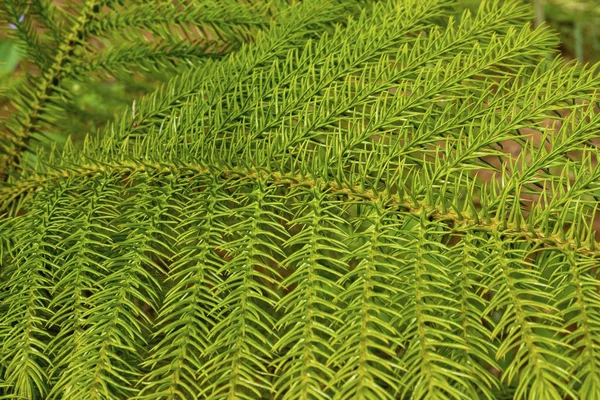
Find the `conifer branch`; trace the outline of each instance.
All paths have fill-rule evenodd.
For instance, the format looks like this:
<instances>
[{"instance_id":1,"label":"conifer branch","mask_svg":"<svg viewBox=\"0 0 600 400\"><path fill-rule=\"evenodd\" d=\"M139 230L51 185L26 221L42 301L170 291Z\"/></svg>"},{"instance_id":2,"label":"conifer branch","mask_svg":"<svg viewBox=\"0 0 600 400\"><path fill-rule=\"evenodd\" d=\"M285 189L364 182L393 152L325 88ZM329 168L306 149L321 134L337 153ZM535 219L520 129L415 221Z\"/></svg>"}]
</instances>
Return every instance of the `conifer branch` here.
<instances>
[{"instance_id":1,"label":"conifer branch","mask_svg":"<svg viewBox=\"0 0 600 400\"><path fill-rule=\"evenodd\" d=\"M128 0L98 2L112 11L105 26L92 17L85 25L103 33L123 31L123 39L134 38L124 23L138 24L164 40L160 45L134 44L103 51L89 65L75 60L62 66L82 78L103 71L117 75L132 65L162 68L172 61L177 77L127 110L98 137L88 137L80 149L69 142L60 150L38 151L32 161L11 172L0 186L0 397L141 399L213 397L241 398L396 399L594 398L600 396L600 311L597 226L600 196L598 68L547 58L558 42L547 27L530 28L528 10L514 0L484 2L476 15L453 16L451 2L432 0L381 1L313 0L295 4L250 0L226 7L213 1L202 5L207 14L188 15L176 7L131 1L137 11L117 16ZM227 57L212 58L186 71L178 65L189 57L204 58L211 47L187 48L183 37L195 30L185 26L179 38L162 16L136 15L142 11L160 9L183 24L219 19L230 11L239 23L203 30ZM38 95L23 88L13 103L26 110ZM38 121L50 124L57 116L49 99ZM68 97L57 84L52 96ZM75 26L74 17L65 17L66 25ZM79 51L91 51L82 41Z\"/></svg>"},{"instance_id":2,"label":"conifer branch","mask_svg":"<svg viewBox=\"0 0 600 400\"><path fill-rule=\"evenodd\" d=\"M253 180L258 179L292 187L327 188L331 193L347 196L351 199L364 200L368 202L389 201L391 206L412 214L425 214L428 218L450 223L457 233L466 232L472 227L489 233L501 228L505 234L555 248L569 249L591 257L600 256L600 249L598 242L573 240L561 234L536 228L536 223L516 225L500 216L503 210L510 205L505 202L514 201L519 205L519 200L509 195L513 190L513 186L503 186L498 182L491 182L481 194L481 211L474 211L469 204L463 205L464 209L451 209L441 201L430 203L417 191L414 195L422 198L418 200L408 193L389 194L376 189L358 185L354 185L347 181L329 181L301 172L282 173L262 168L240 166L225 168L208 164L173 162L124 161L76 165L69 167L65 165L58 169L36 174L31 177L23 179L17 185L6 185L0 189L0 197L3 203L29 192L33 193L45 187L49 188L63 180L79 182L88 179L97 179L108 173L115 176L159 175L164 174L184 177L188 176L217 175L225 179ZM564 196L557 196L545 210L534 209L531 218L540 216L536 213L547 213L556 209L564 209L565 202ZM586 175L590 182L597 182L600 178L600 165L594 169L593 175ZM393 174L398 177L412 175L408 168L401 167ZM581 188L581 184L572 187L573 195L579 192L587 193L590 188ZM455 181L458 186L467 184L472 181L464 176ZM391 180L402 186L411 186L406 178L399 181ZM417 187L425 188L430 184L426 181ZM492 216L491 210L498 210L498 217ZM440 193L440 199L446 197Z\"/></svg>"},{"instance_id":3,"label":"conifer branch","mask_svg":"<svg viewBox=\"0 0 600 400\"><path fill-rule=\"evenodd\" d=\"M56 43L62 43L64 39L62 31L62 26L58 22L56 15L56 7L51 0L31 0L32 9L31 10L34 14L38 16L44 27L50 31Z\"/></svg>"},{"instance_id":4,"label":"conifer branch","mask_svg":"<svg viewBox=\"0 0 600 400\"><path fill-rule=\"evenodd\" d=\"M33 95L23 112L23 116L16 126L7 126L10 133L7 144L3 144L2 159L6 166L3 174L5 179L11 168L16 167L19 163L19 155L27 149L33 134L37 131L40 118L46 103L55 92L60 84L76 51L86 39L86 29L88 24L100 10L100 3L95 0L86 0L79 19L71 28L63 42L59 44L57 52L51 64L48 69L43 68L43 75L36 87Z\"/></svg>"}]
</instances>

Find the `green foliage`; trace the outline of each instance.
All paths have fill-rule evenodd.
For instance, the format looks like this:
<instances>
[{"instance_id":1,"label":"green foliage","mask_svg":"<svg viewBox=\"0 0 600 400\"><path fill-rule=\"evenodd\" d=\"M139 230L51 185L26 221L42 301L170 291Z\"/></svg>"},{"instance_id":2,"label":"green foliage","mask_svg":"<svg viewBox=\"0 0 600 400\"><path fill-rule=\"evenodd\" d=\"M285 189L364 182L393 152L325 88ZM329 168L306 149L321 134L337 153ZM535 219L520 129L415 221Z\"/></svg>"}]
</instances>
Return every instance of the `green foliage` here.
<instances>
[{"instance_id":1,"label":"green foliage","mask_svg":"<svg viewBox=\"0 0 600 400\"><path fill-rule=\"evenodd\" d=\"M234 0L205 1L178 6L171 1L148 2L105 0L93 0L57 7L50 0L20 1L2 1L0 20L14 40L18 41L24 56L35 73L27 74L23 83L7 94L19 116L8 120L0 145L2 152L2 164L9 164L1 172L5 177L18 161L33 167L35 160L34 153L39 146L49 147L62 134L60 126L69 125L72 116L69 112L76 100L73 91L69 88L74 80L84 85L101 79L116 78L130 86L136 75L146 80L159 71L163 75L172 76L208 58L223 57L240 47L242 43L252 40L254 34L269 23L275 12L264 2L249 2L240 4ZM18 157L26 151L29 157ZM75 133L72 129L65 129L66 133ZM283 0L274 4L284 5Z\"/></svg>"},{"instance_id":2,"label":"green foliage","mask_svg":"<svg viewBox=\"0 0 600 400\"><path fill-rule=\"evenodd\" d=\"M28 21L18 32L32 62L52 66L46 75L28 77L31 86L21 86L2 146L7 164L0 190L0 397L33 399L189 399L194 398L297 399L497 399L600 399L600 287L594 219L600 196L597 138L600 125L597 67L587 68L547 57L558 46L557 36L545 26L532 29L530 10L515 1L486 1L474 16L467 12L455 19L454 3L445 0L254 2L197 2L214 11L147 14L140 11L169 6L138 2L125 13L120 2L90 0L80 15L59 24L48 1L27 2L49 32L41 38ZM70 143L48 154L31 143L44 140L67 103L64 86L101 68L117 76L131 64L160 69L193 60L194 67L179 70L167 84L139 101L79 148ZM212 47L192 46L158 27L153 33L165 39L159 47L133 44L82 58L74 49L88 51L85 45L38 53L42 42L80 33L100 35L108 30L163 23L166 19L207 24L212 40L233 44L227 56L212 57ZM4 13L18 22L21 1L7 1ZM100 6L112 7L111 18L99 19Z\"/></svg>"}]
</instances>

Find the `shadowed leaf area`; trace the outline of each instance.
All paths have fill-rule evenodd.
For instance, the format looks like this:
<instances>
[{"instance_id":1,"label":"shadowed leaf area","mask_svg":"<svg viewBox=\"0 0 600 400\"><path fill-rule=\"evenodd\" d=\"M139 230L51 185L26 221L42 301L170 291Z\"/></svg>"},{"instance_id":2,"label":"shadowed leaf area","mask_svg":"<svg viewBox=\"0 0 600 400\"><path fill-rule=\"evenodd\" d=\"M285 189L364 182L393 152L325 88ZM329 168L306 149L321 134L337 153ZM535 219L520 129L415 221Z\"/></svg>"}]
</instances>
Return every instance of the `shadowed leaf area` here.
<instances>
[{"instance_id":1,"label":"shadowed leaf area","mask_svg":"<svg viewBox=\"0 0 600 400\"><path fill-rule=\"evenodd\" d=\"M214 29L214 40L240 36L240 42L219 57L204 57L143 98L78 148L68 141L60 151L34 153L33 144L52 131L50 121L61 84L44 82L22 94L40 101L22 107L2 142L6 163L0 195L0 399L600 399L600 260L595 221L600 197L598 68L563 62L556 54L558 36L545 26L532 28L530 9L517 1L483 1L478 12L456 15L453 3L443 0L361 1L310 0L285 3L237 2L226 17L262 21L249 28ZM72 70L120 69L118 48L113 53ZM118 17L133 24L148 22L132 12ZM116 18L93 26L109 29L123 21ZM165 50L138 45L137 53ZM183 46L168 47L172 53L191 51ZM50 84L59 86L41 97Z\"/></svg>"}]
</instances>

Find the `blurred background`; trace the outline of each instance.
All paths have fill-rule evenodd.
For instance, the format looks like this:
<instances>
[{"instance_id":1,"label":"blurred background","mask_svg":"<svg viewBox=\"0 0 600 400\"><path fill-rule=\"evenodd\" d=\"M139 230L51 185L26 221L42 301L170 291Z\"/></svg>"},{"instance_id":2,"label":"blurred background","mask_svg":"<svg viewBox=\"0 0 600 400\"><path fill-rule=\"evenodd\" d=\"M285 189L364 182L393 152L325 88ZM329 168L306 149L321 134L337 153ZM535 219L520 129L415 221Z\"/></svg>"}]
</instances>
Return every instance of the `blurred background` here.
<instances>
[{"instance_id":1,"label":"blurred background","mask_svg":"<svg viewBox=\"0 0 600 400\"><path fill-rule=\"evenodd\" d=\"M53 140L60 146L70 134L75 145L81 142L86 133L95 132L103 127L113 116L131 106L133 100L151 91L163 82L167 81L174 71L159 73L155 71L142 71L117 79L111 78L80 81L64 82L63 87L70 92L70 100L64 118L68 118L68 123L58 123L62 130L50 133ZM576 59L583 63L595 63L600 61L600 0L523 0L531 5L534 11L533 24L547 23L560 33L562 44L560 50L566 60ZM8 26L0 29L0 86L10 89L0 95L0 116L8 117L12 111L8 101L11 89L23 81L24 71L31 71L31 66L22 60L15 39L7 38L7 32L12 28ZM469 9L476 11L482 0L457 0L459 4L459 12ZM120 44L107 42L103 46L111 46ZM59 7L63 0L54 0Z\"/></svg>"},{"instance_id":2,"label":"blurred background","mask_svg":"<svg viewBox=\"0 0 600 400\"><path fill-rule=\"evenodd\" d=\"M600 0L523 0L532 6L534 11L534 24L547 23L560 33L562 44L561 51L566 60L578 59L581 63L595 63L600 61ZM469 9L476 11L482 0L458 0L462 9Z\"/></svg>"}]
</instances>

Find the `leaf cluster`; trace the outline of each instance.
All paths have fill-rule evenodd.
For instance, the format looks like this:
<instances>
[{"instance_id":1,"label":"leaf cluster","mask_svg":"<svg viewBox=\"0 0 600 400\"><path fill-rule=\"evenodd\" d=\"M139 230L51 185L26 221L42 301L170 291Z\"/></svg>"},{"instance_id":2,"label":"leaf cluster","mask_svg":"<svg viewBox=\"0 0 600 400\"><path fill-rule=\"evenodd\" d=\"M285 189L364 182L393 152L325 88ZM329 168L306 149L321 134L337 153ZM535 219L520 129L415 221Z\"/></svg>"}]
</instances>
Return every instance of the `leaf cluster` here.
<instances>
[{"instance_id":1,"label":"leaf cluster","mask_svg":"<svg viewBox=\"0 0 600 400\"><path fill-rule=\"evenodd\" d=\"M6 398L95 399L287 398L292 399L556 399L573 398L600 399L600 303L598 273L599 251L594 222L600 194L598 66L580 66L551 56L559 41L548 27L530 27L530 10L516 1L485 1L477 12L454 17L453 3L445 0L361 1L310 0L288 6L266 7L257 14L277 16L230 56L206 59L200 66L186 70L126 111L79 150L68 143L61 152L39 153L35 166L11 170L0 190L0 395ZM125 13L111 23L133 19L142 25L146 17Z\"/></svg>"}]
</instances>

